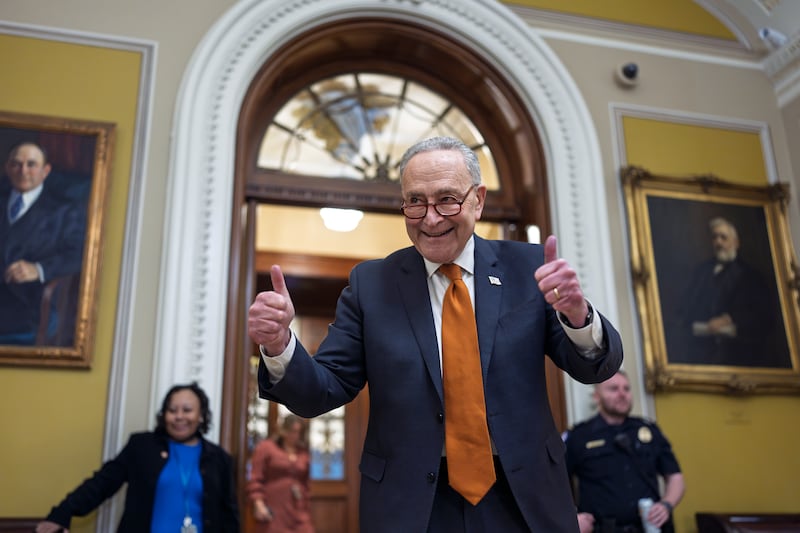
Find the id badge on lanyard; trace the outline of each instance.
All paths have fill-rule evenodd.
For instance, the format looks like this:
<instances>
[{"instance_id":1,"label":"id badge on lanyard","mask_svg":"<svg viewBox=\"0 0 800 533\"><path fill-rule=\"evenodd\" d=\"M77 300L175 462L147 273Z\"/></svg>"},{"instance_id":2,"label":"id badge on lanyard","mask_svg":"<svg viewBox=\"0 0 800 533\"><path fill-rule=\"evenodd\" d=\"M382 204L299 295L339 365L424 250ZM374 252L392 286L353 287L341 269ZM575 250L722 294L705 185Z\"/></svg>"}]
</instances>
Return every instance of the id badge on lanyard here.
<instances>
[{"instance_id":1,"label":"id badge on lanyard","mask_svg":"<svg viewBox=\"0 0 800 533\"><path fill-rule=\"evenodd\" d=\"M187 516L183 519L183 524L181 528L181 533L197 533L197 527L192 522L191 517Z\"/></svg>"}]
</instances>

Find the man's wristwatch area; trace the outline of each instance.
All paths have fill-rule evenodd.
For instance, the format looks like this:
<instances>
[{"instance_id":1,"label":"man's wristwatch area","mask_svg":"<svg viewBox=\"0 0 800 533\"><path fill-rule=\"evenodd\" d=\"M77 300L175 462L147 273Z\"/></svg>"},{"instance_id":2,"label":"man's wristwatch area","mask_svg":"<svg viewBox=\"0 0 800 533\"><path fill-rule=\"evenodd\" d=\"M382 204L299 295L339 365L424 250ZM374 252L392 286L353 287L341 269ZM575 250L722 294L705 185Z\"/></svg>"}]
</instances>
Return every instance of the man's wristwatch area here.
<instances>
[{"instance_id":1,"label":"man's wristwatch area","mask_svg":"<svg viewBox=\"0 0 800 533\"><path fill-rule=\"evenodd\" d=\"M569 327L573 329L580 329L588 326L592 323L594 310L591 304L587 302L588 312L585 319L584 323L582 325L578 326L573 325L563 313L559 312L558 315L560 320Z\"/></svg>"},{"instance_id":2,"label":"man's wristwatch area","mask_svg":"<svg viewBox=\"0 0 800 533\"><path fill-rule=\"evenodd\" d=\"M661 500L657 503L659 503L665 507L668 511L671 515L674 509L672 504L667 501L663 500Z\"/></svg>"}]
</instances>

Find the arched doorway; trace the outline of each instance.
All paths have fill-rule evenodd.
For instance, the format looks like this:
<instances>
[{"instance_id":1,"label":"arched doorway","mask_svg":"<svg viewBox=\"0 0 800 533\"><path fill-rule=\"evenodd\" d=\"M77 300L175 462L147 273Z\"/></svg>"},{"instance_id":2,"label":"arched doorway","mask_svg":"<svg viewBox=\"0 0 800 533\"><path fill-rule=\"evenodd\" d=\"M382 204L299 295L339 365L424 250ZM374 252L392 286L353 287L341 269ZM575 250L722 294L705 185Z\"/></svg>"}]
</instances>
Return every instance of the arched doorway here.
<instances>
[{"instance_id":1,"label":"arched doorway","mask_svg":"<svg viewBox=\"0 0 800 533\"><path fill-rule=\"evenodd\" d=\"M321 295L330 282L343 288L349 267L338 273L314 254L314 240L303 234L309 245L293 255L252 248L258 214L275 206L335 207L389 213L397 217L400 194L396 165L403 151L416 140L433 135L457 135L479 153L489 191L483 221L492 224L494 238L526 239L524 229L532 224L549 232L549 203L542 148L536 129L512 86L485 59L442 34L415 22L373 17L344 19L296 36L276 51L257 73L243 101L237 133L236 192L248 212L238 234L235 226L232 253L243 280L254 280L253 291L269 289L268 270L270 262L280 262L293 290L293 301L303 325L303 342L307 344L324 336L338 293L324 299ZM346 409L342 477L312 481L312 510L319 531L357 531L358 461L368 412L365 393ZM253 413L259 404L251 399L230 431L239 437L236 450L241 473L245 471L257 437L250 429L260 421ZM549 365L548 388L555 417L562 430L567 425L561 371ZM239 389L256 393L252 370L241 357L234 357L225 368L238 370ZM251 301L254 293L233 287L230 300L238 310ZM263 424L275 428L279 405L264 406ZM354 263L347 248L334 260L341 264ZM303 226L291 221L292 210L273 223ZM244 508L246 531L252 522L249 506ZM244 325L237 316L230 330L241 330ZM306 299L303 287L311 287L312 296Z\"/></svg>"}]
</instances>

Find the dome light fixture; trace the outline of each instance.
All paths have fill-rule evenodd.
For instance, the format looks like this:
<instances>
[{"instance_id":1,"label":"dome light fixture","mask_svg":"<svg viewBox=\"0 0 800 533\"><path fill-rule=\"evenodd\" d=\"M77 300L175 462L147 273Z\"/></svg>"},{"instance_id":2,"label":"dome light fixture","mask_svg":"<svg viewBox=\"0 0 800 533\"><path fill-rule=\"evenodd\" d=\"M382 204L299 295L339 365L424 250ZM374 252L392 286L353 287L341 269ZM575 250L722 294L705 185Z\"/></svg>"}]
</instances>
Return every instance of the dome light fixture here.
<instances>
[{"instance_id":1,"label":"dome light fixture","mask_svg":"<svg viewBox=\"0 0 800 533\"><path fill-rule=\"evenodd\" d=\"M320 215L323 220L325 227L333 231L342 232L349 232L355 230L363 217L363 211L351 209L331 208L320 208Z\"/></svg>"}]
</instances>

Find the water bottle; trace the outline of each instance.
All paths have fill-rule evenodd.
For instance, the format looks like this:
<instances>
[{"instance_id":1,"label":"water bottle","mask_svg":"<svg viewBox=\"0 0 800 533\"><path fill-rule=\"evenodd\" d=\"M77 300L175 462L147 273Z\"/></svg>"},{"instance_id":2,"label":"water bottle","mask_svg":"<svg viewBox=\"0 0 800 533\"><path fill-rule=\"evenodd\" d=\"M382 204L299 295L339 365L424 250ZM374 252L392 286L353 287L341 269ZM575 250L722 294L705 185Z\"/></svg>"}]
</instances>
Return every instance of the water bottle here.
<instances>
[{"instance_id":1,"label":"water bottle","mask_svg":"<svg viewBox=\"0 0 800 533\"><path fill-rule=\"evenodd\" d=\"M653 524L646 519L654 502L651 498L643 498L638 500L638 506L639 512L644 530L644 533L660 533L661 529Z\"/></svg>"}]
</instances>

